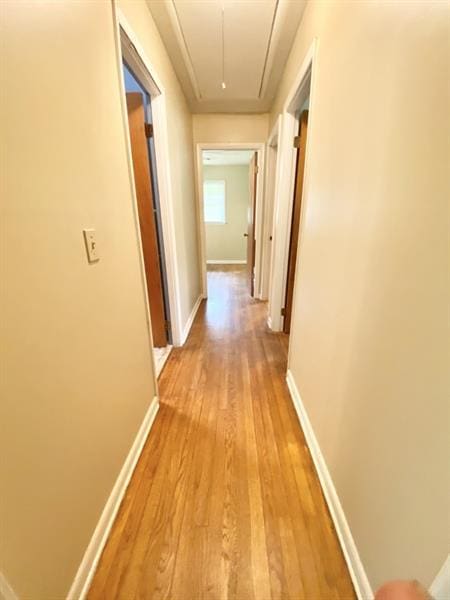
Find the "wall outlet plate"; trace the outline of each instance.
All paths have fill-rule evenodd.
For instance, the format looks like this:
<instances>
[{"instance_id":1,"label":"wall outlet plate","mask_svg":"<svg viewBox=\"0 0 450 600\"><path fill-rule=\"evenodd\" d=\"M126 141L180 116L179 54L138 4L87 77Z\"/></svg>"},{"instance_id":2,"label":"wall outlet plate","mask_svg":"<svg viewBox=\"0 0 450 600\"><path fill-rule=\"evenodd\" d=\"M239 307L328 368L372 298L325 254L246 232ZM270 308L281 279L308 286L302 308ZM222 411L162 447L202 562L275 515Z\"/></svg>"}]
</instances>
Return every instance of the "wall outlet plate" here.
<instances>
[{"instance_id":1,"label":"wall outlet plate","mask_svg":"<svg viewBox=\"0 0 450 600\"><path fill-rule=\"evenodd\" d=\"M96 236L96 229L84 229L83 232L87 254L89 264L90 263L97 262L100 258L98 250L98 246Z\"/></svg>"}]
</instances>

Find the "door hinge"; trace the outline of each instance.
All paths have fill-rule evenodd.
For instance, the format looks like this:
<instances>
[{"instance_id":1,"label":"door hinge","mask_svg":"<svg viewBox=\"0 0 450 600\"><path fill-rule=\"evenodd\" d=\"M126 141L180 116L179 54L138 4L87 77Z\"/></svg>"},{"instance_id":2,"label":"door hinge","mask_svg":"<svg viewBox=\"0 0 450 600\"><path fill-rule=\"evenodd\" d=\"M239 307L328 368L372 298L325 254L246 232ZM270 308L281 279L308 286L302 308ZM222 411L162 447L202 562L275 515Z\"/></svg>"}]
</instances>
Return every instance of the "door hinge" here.
<instances>
[{"instance_id":1,"label":"door hinge","mask_svg":"<svg viewBox=\"0 0 450 600\"><path fill-rule=\"evenodd\" d=\"M255 165L255 174L258 174L259 172L259 166L257 165Z\"/></svg>"},{"instance_id":2,"label":"door hinge","mask_svg":"<svg viewBox=\"0 0 450 600\"><path fill-rule=\"evenodd\" d=\"M273 240L273 236L271 234L269 237L269 241L272 241Z\"/></svg>"},{"instance_id":3,"label":"door hinge","mask_svg":"<svg viewBox=\"0 0 450 600\"><path fill-rule=\"evenodd\" d=\"M150 123L145 123L145 134L147 138L152 138L153 136L153 125Z\"/></svg>"},{"instance_id":4,"label":"door hinge","mask_svg":"<svg viewBox=\"0 0 450 600\"><path fill-rule=\"evenodd\" d=\"M285 307L284 307L282 308L281 309L281 316L285 316Z\"/></svg>"},{"instance_id":5,"label":"door hinge","mask_svg":"<svg viewBox=\"0 0 450 600\"><path fill-rule=\"evenodd\" d=\"M300 148L301 135L294 137L294 148Z\"/></svg>"},{"instance_id":6,"label":"door hinge","mask_svg":"<svg viewBox=\"0 0 450 600\"><path fill-rule=\"evenodd\" d=\"M170 329L170 321L166 320L165 319L164 326L165 329L168 333Z\"/></svg>"}]
</instances>

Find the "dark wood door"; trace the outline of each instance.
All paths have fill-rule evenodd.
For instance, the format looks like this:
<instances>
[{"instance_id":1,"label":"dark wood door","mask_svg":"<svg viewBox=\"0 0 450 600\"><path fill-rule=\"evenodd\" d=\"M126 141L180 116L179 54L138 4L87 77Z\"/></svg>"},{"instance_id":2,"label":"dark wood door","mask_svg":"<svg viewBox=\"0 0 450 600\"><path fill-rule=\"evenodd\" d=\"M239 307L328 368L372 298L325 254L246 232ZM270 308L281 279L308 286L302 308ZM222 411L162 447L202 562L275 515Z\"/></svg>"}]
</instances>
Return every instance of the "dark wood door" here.
<instances>
[{"instance_id":1,"label":"dark wood door","mask_svg":"<svg viewBox=\"0 0 450 600\"><path fill-rule=\"evenodd\" d=\"M249 166L249 195L248 218L248 226L246 235L247 237L247 265L249 288L250 295L254 297L254 281L255 259L255 249L256 245L255 236L255 221L256 203L257 181L258 166L257 161L257 153L254 153Z\"/></svg>"},{"instance_id":2,"label":"dark wood door","mask_svg":"<svg viewBox=\"0 0 450 600\"><path fill-rule=\"evenodd\" d=\"M299 127L299 135L294 139L294 144L297 148L296 175L293 205L289 251L287 280L285 302L283 331L289 334L291 323L293 295L299 236L301 205L303 189L304 174L305 156L307 135L308 111L306 110L301 113Z\"/></svg>"},{"instance_id":3,"label":"dark wood door","mask_svg":"<svg viewBox=\"0 0 450 600\"><path fill-rule=\"evenodd\" d=\"M167 343L165 320L163 292L154 208L154 203L151 179L152 175L149 155L144 104L142 93L127 93L126 95L130 136L137 201L141 236L149 302L154 347L165 347Z\"/></svg>"}]
</instances>

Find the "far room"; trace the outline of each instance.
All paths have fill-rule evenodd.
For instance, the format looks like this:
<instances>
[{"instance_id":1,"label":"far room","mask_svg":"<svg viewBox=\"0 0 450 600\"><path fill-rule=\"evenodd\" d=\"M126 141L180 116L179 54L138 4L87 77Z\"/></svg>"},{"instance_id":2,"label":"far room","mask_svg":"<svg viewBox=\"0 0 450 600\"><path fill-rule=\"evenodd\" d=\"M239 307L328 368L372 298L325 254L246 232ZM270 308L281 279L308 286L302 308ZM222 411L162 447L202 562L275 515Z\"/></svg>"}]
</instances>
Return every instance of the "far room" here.
<instances>
[{"instance_id":1,"label":"far room","mask_svg":"<svg viewBox=\"0 0 450 600\"><path fill-rule=\"evenodd\" d=\"M205 242L205 255L208 271L230 269L246 270L248 261L252 261L253 248L248 248L254 237L250 231L253 227L254 201L254 190L255 152L251 150L224 150L204 150L202 154L203 190L203 207Z\"/></svg>"}]
</instances>

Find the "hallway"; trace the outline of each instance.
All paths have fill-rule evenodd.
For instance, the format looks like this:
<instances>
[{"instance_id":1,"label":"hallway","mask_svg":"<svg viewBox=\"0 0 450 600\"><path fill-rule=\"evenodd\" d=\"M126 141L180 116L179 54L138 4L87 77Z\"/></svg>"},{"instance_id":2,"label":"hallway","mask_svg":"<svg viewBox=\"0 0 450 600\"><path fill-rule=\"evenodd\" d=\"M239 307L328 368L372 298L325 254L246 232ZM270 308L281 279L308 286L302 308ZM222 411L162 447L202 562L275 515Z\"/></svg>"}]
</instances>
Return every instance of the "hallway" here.
<instances>
[{"instance_id":1,"label":"hallway","mask_svg":"<svg viewBox=\"0 0 450 600\"><path fill-rule=\"evenodd\" d=\"M450 153L450 0L107 0L2 0L0 14L1 227L0 356L0 600L381 600L393 580L400 594L420 584L434 600L450 600L449 508L450 470L449 442L450 338L448 334Z\"/></svg>"},{"instance_id":2,"label":"hallway","mask_svg":"<svg viewBox=\"0 0 450 600\"><path fill-rule=\"evenodd\" d=\"M208 269L209 300L201 306L186 345L173 351L160 378L160 410L139 461L103 554L89 594L90 599L170 598L174 600L198 600L202 598L229 598L263 600L273 598L345 600L356 597L285 382L287 336L268 332L266 324L266 305L249 298L243 266L221 266Z\"/></svg>"}]
</instances>

